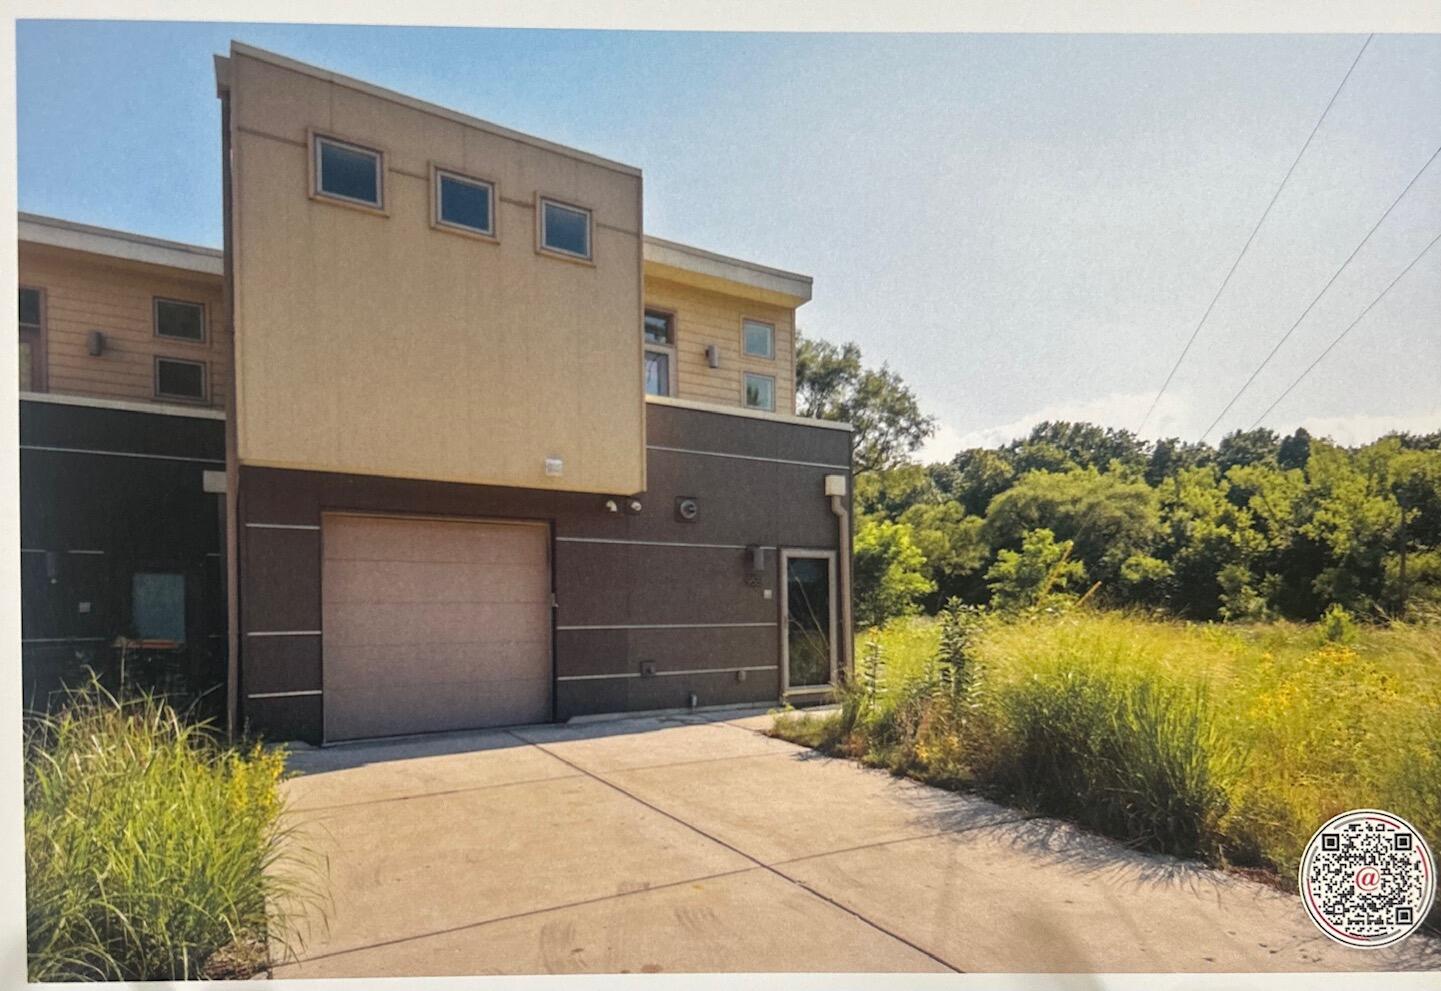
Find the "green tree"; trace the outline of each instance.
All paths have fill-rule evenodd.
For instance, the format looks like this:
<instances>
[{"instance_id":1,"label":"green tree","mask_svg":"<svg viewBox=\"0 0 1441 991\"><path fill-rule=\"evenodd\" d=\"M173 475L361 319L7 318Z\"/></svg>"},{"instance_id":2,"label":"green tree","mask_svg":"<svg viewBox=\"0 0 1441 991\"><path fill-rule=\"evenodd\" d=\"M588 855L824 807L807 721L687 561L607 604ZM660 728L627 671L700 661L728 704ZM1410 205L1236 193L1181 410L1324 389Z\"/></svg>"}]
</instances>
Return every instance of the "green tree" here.
<instances>
[{"instance_id":1,"label":"green tree","mask_svg":"<svg viewBox=\"0 0 1441 991\"><path fill-rule=\"evenodd\" d=\"M1013 454L1018 470L1039 470L1062 471L1078 467L1108 471L1114 463L1137 470L1144 469L1147 460L1146 445L1129 430L1099 426L1088 422L1046 421L1035 426L1024 440L1012 441L1006 448Z\"/></svg>"},{"instance_id":2,"label":"green tree","mask_svg":"<svg viewBox=\"0 0 1441 991\"><path fill-rule=\"evenodd\" d=\"M1098 472L1093 468L1059 473L1033 472L1022 477L1015 485L991 500L985 519L984 535L993 548L1018 548L1026 532L1043 527L1053 531L1057 538L1073 542L1076 557L1084 564L1088 575L1108 589L1118 581L1122 564L1134 555L1149 555L1162 535L1157 493L1142 481Z\"/></svg>"},{"instance_id":3,"label":"green tree","mask_svg":"<svg viewBox=\"0 0 1441 991\"><path fill-rule=\"evenodd\" d=\"M936 486L928 469L918 464L907 464L898 467L865 473L854 479L854 507L857 515L879 514L888 519L896 519L913 506L921 504L935 504L943 501L944 496Z\"/></svg>"},{"instance_id":4,"label":"green tree","mask_svg":"<svg viewBox=\"0 0 1441 991\"><path fill-rule=\"evenodd\" d=\"M1280 446L1279 440L1275 432L1266 428L1259 428L1247 431L1238 430L1224 436L1217 447L1217 462L1223 475L1232 466L1253 464L1264 461L1274 461Z\"/></svg>"},{"instance_id":5,"label":"green tree","mask_svg":"<svg viewBox=\"0 0 1441 991\"><path fill-rule=\"evenodd\" d=\"M950 493L960 501L969 514L980 516L985 514L992 498L1010 487L1019 476L1008 452L972 447L955 455L950 464L952 472L941 477L954 477Z\"/></svg>"},{"instance_id":6,"label":"green tree","mask_svg":"<svg viewBox=\"0 0 1441 991\"><path fill-rule=\"evenodd\" d=\"M1082 563L1071 559L1073 544L1069 540L1058 543L1050 529L1038 528L1026 532L1022 538L1020 550L1003 549L998 552L996 561L986 573L993 607L1005 611L1048 606L1065 599L1085 581L1086 573Z\"/></svg>"},{"instance_id":7,"label":"green tree","mask_svg":"<svg viewBox=\"0 0 1441 991\"><path fill-rule=\"evenodd\" d=\"M801 415L850 423L853 428L853 470L855 474L895 468L908 462L912 454L936 431L936 420L922 412L913 391L884 364L878 369L863 367L860 348L852 342L839 346L823 340L801 338L796 355L797 408Z\"/></svg>"},{"instance_id":8,"label":"green tree","mask_svg":"<svg viewBox=\"0 0 1441 991\"><path fill-rule=\"evenodd\" d=\"M926 563L923 553L915 546L909 526L873 517L860 518L854 539L852 560L854 617L858 626L877 626L895 617L913 614L919 610L920 600L934 590L934 585L924 573Z\"/></svg>"},{"instance_id":9,"label":"green tree","mask_svg":"<svg viewBox=\"0 0 1441 991\"><path fill-rule=\"evenodd\" d=\"M980 570L989 558L989 549L982 533L983 519L968 515L959 502L950 501L937 504L917 504L905 509L899 521L911 528L913 541L925 558L924 572L936 588L926 604L932 612L952 598L978 602L985 590L978 580Z\"/></svg>"}]
</instances>

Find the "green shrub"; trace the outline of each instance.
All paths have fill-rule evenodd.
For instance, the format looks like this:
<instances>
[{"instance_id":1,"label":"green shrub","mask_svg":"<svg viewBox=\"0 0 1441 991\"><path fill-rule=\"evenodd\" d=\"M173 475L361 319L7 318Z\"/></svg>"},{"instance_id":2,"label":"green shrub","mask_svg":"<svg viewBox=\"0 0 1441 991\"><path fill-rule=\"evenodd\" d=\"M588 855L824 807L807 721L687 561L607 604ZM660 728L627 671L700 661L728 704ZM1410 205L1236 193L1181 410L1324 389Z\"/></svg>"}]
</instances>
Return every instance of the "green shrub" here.
<instances>
[{"instance_id":1,"label":"green shrub","mask_svg":"<svg viewBox=\"0 0 1441 991\"><path fill-rule=\"evenodd\" d=\"M287 941L286 904L318 896L313 864L282 882L270 869L304 862L303 852L284 846L281 753L226 748L207 727L188 724L165 703L147 695L121 703L93 684L52 715L35 718L27 732L25 763L25 829L29 979L33 980L179 980L216 975L215 953L264 967L267 941Z\"/></svg>"},{"instance_id":2,"label":"green shrub","mask_svg":"<svg viewBox=\"0 0 1441 991\"><path fill-rule=\"evenodd\" d=\"M1351 613L1338 603L1332 603L1320 618L1319 629L1322 639L1327 642L1342 644L1354 644L1357 639L1356 623Z\"/></svg>"}]
</instances>

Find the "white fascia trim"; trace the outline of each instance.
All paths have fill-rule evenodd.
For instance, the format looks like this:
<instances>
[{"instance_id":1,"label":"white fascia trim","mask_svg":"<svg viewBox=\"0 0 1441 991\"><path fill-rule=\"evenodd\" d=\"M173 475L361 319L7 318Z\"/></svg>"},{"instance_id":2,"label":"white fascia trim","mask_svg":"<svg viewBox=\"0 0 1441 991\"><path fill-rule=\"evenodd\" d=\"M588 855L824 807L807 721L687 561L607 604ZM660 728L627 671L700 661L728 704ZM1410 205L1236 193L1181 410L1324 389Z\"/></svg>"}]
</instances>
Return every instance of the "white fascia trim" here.
<instances>
[{"instance_id":1,"label":"white fascia trim","mask_svg":"<svg viewBox=\"0 0 1441 991\"><path fill-rule=\"evenodd\" d=\"M154 238L122 231L21 212L18 216L18 241L27 242L212 275L218 277L223 276L223 253L217 249Z\"/></svg>"},{"instance_id":2,"label":"white fascia trim","mask_svg":"<svg viewBox=\"0 0 1441 991\"><path fill-rule=\"evenodd\" d=\"M804 303L812 298L813 279L809 276L777 269L683 244L647 235L643 240L643 257L645 261L790 296Z\"/></svg>"},{"instance_id":3,"label":"white fascia trim","mask_svg":"<svg viewBox=\"0 0 1441 991\"><path fill-rule=\"evenodd\" d=\"M664 396L646 395L645 400L649 404L668 406L718 414L804 426L853 432L854 428L850 423L752 409L744 407L710 403Z\"/></svg>"},{"instance_id":4,"label":"white fascia trim","mask_svg":"<svg viewBox=\"0 0 1441 991\"><path fill-rule=\"evenodd\" d=\"M230 46L231 55L241 55L345 87L425 113L453 121L495 135L638 178L643 172L638 168L521 132L448 108L422 100L351 77L292 59L282 55L232 40ZM227 64L224 79L217 78L218 85L229 86L233 81L233 73Z\"/></svg>"},{"instance_id":5,"label":"white fascia trim","mask_svg":"<svg viewBox=\"0 0 1441 991\"><path fill-rule=\"evenodd\" d=\"M75 395L21 391L18 395L20 400L25 401L137 412L158 415L179 416L223 421L226 417L223 410L213 408L193 407L172 404L117 400Z\"/></svg>"}]
</instances>

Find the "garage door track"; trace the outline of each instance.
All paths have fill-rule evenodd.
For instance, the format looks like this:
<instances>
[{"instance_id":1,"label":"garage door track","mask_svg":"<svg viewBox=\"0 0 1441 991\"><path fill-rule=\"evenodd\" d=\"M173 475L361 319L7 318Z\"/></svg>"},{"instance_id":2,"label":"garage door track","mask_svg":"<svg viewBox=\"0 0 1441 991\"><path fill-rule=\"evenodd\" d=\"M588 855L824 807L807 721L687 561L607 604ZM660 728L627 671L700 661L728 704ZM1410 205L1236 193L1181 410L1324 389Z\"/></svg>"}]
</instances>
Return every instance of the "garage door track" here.
<instances>
[{"instance_id":1,"label":"garage door track","mask_svg":"<svg viewBox=\"0 0 1441 991\"><path fill-rule=\"evenodd\" d=\"M274 970L277 977L673 972L894 971L1282 971L1427 968L1441 966L1436 944L1416 937L1398 947L1369 952L1332 945L1311 926L1296 897L1191 864L1136 853L1053 820L1031 818L978 798L941 791L763 736L771 717L736 711L500 730L300 751L290 761L299 775L286 783L297 839L329 860L330 919L306 919L304 947Z\"/></svg>"}]
</instances>

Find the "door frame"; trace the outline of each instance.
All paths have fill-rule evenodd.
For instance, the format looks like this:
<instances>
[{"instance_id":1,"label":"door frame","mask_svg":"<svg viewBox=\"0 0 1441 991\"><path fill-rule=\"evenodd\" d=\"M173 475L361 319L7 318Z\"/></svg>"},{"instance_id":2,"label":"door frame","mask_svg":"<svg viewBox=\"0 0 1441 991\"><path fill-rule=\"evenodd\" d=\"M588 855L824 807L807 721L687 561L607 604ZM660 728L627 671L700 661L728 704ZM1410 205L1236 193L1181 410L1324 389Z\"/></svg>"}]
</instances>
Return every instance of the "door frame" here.
<instances>
[{"instance_id":1,"label":"door frame","mask_svg":"<svg viewBox=\"0 0 1441 991\"><path fill-rule=\"evenodd\" d=\"M837 576L837 552L833 550L797 548L781 548L780 552L778 592L780 615L781 694L783 698L790 695L827 693L833 691L838 683L839 646L837 642L838 629ZM827 561L829 626L830 680L824 685L791 687L789 667L789 597L788 574L789 562L793 559L817 559Z\"/></svg>"}]
</instances>

